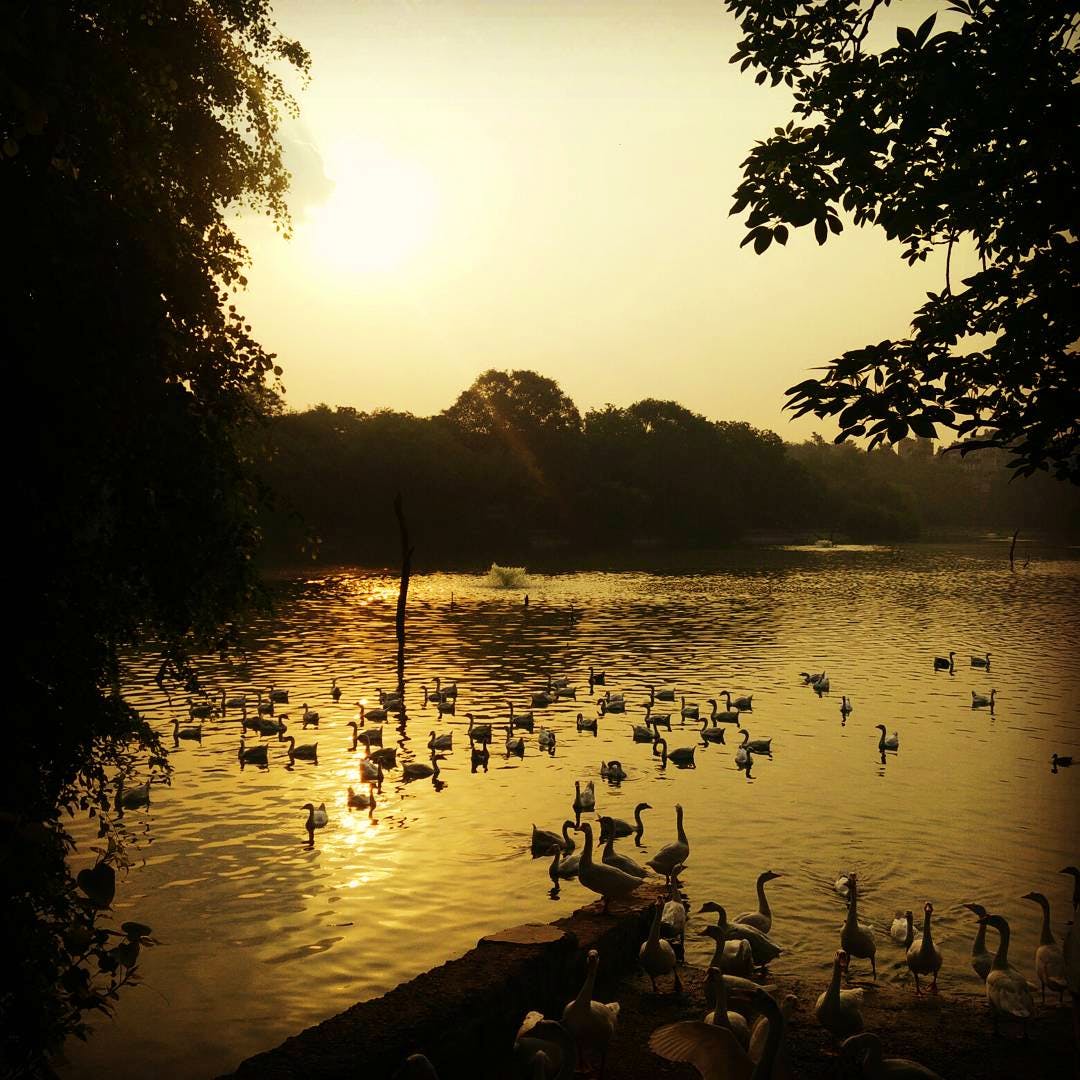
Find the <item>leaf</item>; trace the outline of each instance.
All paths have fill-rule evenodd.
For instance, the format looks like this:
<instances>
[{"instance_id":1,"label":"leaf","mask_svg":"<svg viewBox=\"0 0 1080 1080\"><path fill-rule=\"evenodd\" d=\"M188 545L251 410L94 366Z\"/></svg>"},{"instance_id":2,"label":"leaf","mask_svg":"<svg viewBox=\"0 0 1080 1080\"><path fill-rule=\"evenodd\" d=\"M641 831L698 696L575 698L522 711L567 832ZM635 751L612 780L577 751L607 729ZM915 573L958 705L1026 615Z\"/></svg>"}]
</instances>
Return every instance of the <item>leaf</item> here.
<instances>
[{"instance_id":1,"label":"leaf","mask_svg":"<svg viewBox=\"0 0 1080 1080\"><path fill-rule=\"evenodd\" d=\"M916 41L915 34L908 28L902 27L898 27L896 33L898 45L903 49L910 51L915 51L918 47Z\"/></svg>"},{"instance_id":2,"label":"leaf","mask_svg":"<svg viewBox=\"0 0 1080 1080\"><path fill-rule=\"evenodd\" d=\"M916 45L921 48L928 38L932 30L936 20L936 13L932 13L919 27L915 35Z\"/></svg>"},{"instance_id":3,"label":"leaf","mask_svg":"<svg viewBox=\"0 0 1080 1080\"><path fill-rule=\"evenodd\" d=\"M760 229L754 241L754 249L756 254L762 254L770 245L773 239L772 232L766 229Z\"/></svg>"},{"instance_id":4,"label":"leaf","mask_svg":"<svg viewBox=\"0 0 1080 1080\"><path fill-rule=\"evenodd\" d=\"M79 887L95 906L102 909L108 908L114 898L116 883L114 870L106 863L99 863L94 867L80 871L76 880Z\"/></svg>"},{"instance_id":5,"label":"leaf","mask_svg":"<svg viewBox=\"0 0 1080 1080\"><path fill-rule=\"evenodd\" d=\"M827 239L829 231L826 219L819 217L815 222L814 228L815 236L819 245L824 245Z\"/></svg>"},{"instance_id":6,"label":"leaf","mask_svg":"<svg viewBox=\"0 0 1080 1080\"><path fill-rule=\"evenodd\" d=\"M773 238L781 245L786 245L789 233L787 228L784 224L779 224L773 228Z\"/></svg>"}]
</instances>

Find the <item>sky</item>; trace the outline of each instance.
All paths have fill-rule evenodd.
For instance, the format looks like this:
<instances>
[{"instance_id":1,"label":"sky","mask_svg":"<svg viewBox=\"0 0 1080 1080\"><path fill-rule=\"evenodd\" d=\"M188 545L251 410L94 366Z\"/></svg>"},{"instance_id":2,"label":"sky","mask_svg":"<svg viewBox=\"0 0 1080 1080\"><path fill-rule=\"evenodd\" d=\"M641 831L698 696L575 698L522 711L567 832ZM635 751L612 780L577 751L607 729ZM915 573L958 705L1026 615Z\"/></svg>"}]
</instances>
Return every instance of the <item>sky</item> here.
<instances>
[{"instance_id":1,"label":"sky","mask_svg":"<svg viewBox=\"0 0 1080 1080\"><path fill-rule=\"evenodd\" d=\"M791 117L788 91L761 87L728 62L740 34L720 1L542 0L294 1L274 5L281 30L300 39L312 54L312 80L298 94L301 115L281 130L293 182L294 236L286 241L263 219L245 218L238 228L252 255L249 290L240 302L262 343L279 356L291 409L320 403L430 415L446 407L486 368L531 368L556 380L582 410L652 397L673 399L713 419L745 420L794 440L831 427L809 418L792 423L782 409L786 389L844 350L906 333L912 312L943 283L944 259L909 269L879 231L850 229L819 248L808 228L760 257L739 246L746 229L728 213L748 148ZM905 0L899 21L915 27L929 8L922 0Z\"/></svg>"}]
</instances>

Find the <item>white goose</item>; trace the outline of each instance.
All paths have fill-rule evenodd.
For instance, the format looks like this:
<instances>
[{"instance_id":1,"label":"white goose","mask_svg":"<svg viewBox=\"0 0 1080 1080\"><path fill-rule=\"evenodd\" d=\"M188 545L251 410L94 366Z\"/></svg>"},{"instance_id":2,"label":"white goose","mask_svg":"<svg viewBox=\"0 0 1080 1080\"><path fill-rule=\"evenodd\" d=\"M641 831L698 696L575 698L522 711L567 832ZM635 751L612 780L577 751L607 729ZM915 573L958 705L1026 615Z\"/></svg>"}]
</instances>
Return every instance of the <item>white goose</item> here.
<instances>
[{"instance_id":1,"label":"white goose","mask_svg":"<svg viewBox=\"0 0 1080 1080\"><path fill-rule=\"evenodd\" d=\"M847 954L842 950L838 950L835 955L831 980L827 989L818 997L815 1007L815 1015L820 1023L837 1038L842 1039L862 1031L863 1021L860 1009L864 993L861 988L844 990L840 989L841 972L846 968Z\"/></svg>"},{"instance_id":2,"label":"white goose","mask_svg":"<svg viewBox=\"0 0 1080 1080\"><path fill-rule=\"evenodd\" d=\"M996 690L992 688L988 696L980 694L973 690L971 693L972 699L971 708L990 708L992 712L995 704Z\"/></svg>"},{"instance_id":3,"label":"white goose","mask_svg":"<svg viewBox=\"0 0 1080 1080\"><path fill-rule=\"evenodd\" d=\"M590 1055L598 1055L600 1060L600 1075L602 1076L608 1048L614 1035L620 1008L619 1003L601 1003L592 999L599 962L599 953L594 948L588 952L586 963L586 976L578 995L564 1007L562 1018L563 1024L576 1041L579 1054L583 1064Z\"/></svg>"},{"instance_id":4,"label":"white goose","mask_svg":"<svg viewBox=\"0 0 1080 1080\"><path fill-rule=\"evenodd\" d=\"M361 780L366 783L374 783L378 785L381 791L383 776L383 766L381 762L373 760L370 758L363 758L360 762L359 772Z\"/></svg>"},{"instance_id":5,"label":"white goose","mask_svg":"<svg viewBox=\"0 0 1080 1080\"><path fill-rule=\"evenodd\" d=\"M556 1080L572 1080L576 1061L576 1049L573 1037L561 1022L545 1019L541 1012L531 1010L525 1017L516 1035L513 1052L515 1064L519 1074Z\"/></svg>"},{"instance_id":6,"label":"white goose","mask_svg":"<svg viewBox=\"0 0 1080 1080\"><path fill-rule=\"evenodd\" d=\"M931 934L931 922L933 907L928 901L924 906L924 922L921 936L914 939L907 951L907 963L914 976L917 996L922 994L919 981L919 976L932 975L931 993L937 993L937 976L942 963L942 955L940 949L934 944Z\"/></svg>"},{"instance_id":7,"label":"white goose","mask_svg":"<svg viewBox=\"0 0 1080 1080\"><path fill-rule=\"evenodd\" d=\"M538 737L538 747L542 750L547 752L553 755L556 748L556 737L554 732L547 728L541 727Z\"/></svg>"},{"instance_id":8,"label":"white goose","mask_svg":"<svg viewBox=\"0 0 1080 1080\"><path fill-rule=\"evenodd\" d=\"M741 1013L727 1009L727 988L723 970L714 964L707 969L704 985L705 1002L710 1006L710 1011L704 1016L705 1024L714 1024L732 1031L739 1043L745 1050L749 1050L750 1042L750 1029L746 1019Z\"/></svg>"},{"instance_id":9,"label":"white goose","mask_svg":"<svg viewBox=\"0 0 1080 1080\"><path fill-rule=\"evenodd\" d=\"M750 926L767 935L771 930L772 914L765 892L765 886L769 881L782 877L780 873L767 870L758 875L756 886L756 892L758 900L758 909L737 915L734 921L739 924Z\"/></svg>"},{"instance_id":10,"label":"white goose","mask_svg":"<svg viewBox=\"0 0 1080 1080\"><path fill-rule=\"evenodd\" d=\"M903 913L897 913L890 926L890 936L894 942L902 946L906 950L910 948L914 940L913 917L913 912L909 910Z\"/></svg>"},{"instance_id":11,"label":"white goose","mask_svg":"<svg viewBox=\"0 0 1080 1080\"><path fill-rule=\"evenodd\" d=\"M651 981L653 992L657 994L656 977L669 974L673 975L673 990L676 994L681 991L681 984L676 967L677 959L674 949L670 943L660 937L660 927L664 902L660 899L656 899L648 937L639 950L639 962Z\"/></svg>"},{"instance_id":12,"label":"white goose","mask_svg":"<svg viewBox=\"0 0 1080 1080\"><path fill-rule=\"evenodd\" d=\"M690 852L690 845L684 829L684 816L682 804L675 804L677 838L674 842L664 845L646 864L659 874L670 879L676 867L685 864L688 860Z\"/></svg>"},{"instance_id":13,"label":"white goose","mask_svg":"<svg viewBox=\"0 0 1080 1080\"><path fill-rule=\"evenodd\" d=\"M586 822L579 827L586 836L579 866L579 881L588 889L599 894L603 899L602 913L606 914L611 900L621 900L626 898L641 885L641 879L607 864L594 862L592 858L593 850L593 837L591 825Z\"/></svg>"},{"instance_id":14,"label":"white goose","mask_svg":"<svg viewBox=\"0 0 1080 1080\"><path fill-rule=\"evenodd\" d=\"M1022 1024L1026 1039L1028 1022L1035 1016L1035 1003L1026 978L1008 962L1010 931L1008 922L1000 915L983 916L982 921L996 929L1000 936L999 946L985 984L986 996L991 1008L994 1035L998 1034L999 1018L1015 1019Z\"/></svg>"},{"instance_id":15,"label":"white goose","mask_svg":"<svg viewBox=\"0 0 1080 1080\"><path fill-rule=\"evenodd\" d=\"M583 789L580 781L575 781L575 797L572 804L572 808L577 816L584 812L595 811L595 795L594 782L590 779Z\"/></svg>"},{"instance_id":16,"label":"white goose","mask_svg":"<svg viewBox=\"0 0 1080 1080\"><path fill-rule=\"evenodd\" d=\"M305 825L306 830L313 842L315 830L323 828L328 824L328 814L326 810L325 803L321 803L317 808L310 802L303 805L301 808L308 811L307 819Z\"/></svg>"},{"instance_id":17,"label":"white goose","mask_svg":"<svg viewBox=\"0 0 1080 1080\"><path fill-rule=\"evenodd\" d=\"M627 779L627 774L625 769L617 759L610 760L601 762L600 773L601 778L613 781L621 781Z\"/></svg>"},{"instance_id":18,"label":"white goose","mask_svg":"<svg viewBox=\"0 0 1080 1080\"><path fill-rule=\"evenodd\" d=\"M752 976L754 965L753 953L749 942L743 939L729 940L720 925L708 925L701 930L701 935L713 938L715 945L714 953L711 964L720 968L726 976L742 977L748 979ZM719 906L710 902L702 907L701 911L714 910Z\"/></svg>"},{"instance_id":19,"label":"white goose","mask_svg":"<svg viewBox=\"0 0 1080 1080\"><path fill-rule=\"evenodd\" d=\"M740 923L729 923L725 908L716 902L710 901L702 905L701 912L713 911L717 914L717 927L705 929L716 929L725 941L734 940L743 940L749 944L755 965L764 967L780 956L783 952L770 938L755 927ZM707 936L716 937L715 933Z\"/></svg>"},{"instance_id":20,"label":"white goose","mask_svg":"<svg viewBox=\"0 0 1080 1080\"><path fill-rule=\"evenodd\" d=\"M1038 903L1042 909L1042 923L1039 943L1035 955L1036 970L1041 986L1042 1000L1045 1005L1047 987L1059 994L1059 1005L1067 988L1064 954L1062 948L1056 941L1051 929L1049 900L1042 893L1030 892L1021 898Z\"/></svg>"},{"instance_id":21,"label":"white goose","mask_svg":"<svg viewBox=\"0 0 1080 1080\"><path fill-rule=\"evenodd\" d=\"M874 727L881 732L878 745L879 752L899 750L899 739L898 732L894 732L891 737L887 737L887 730L884 724L879 724Z\"/></svg>"}]
</instances>

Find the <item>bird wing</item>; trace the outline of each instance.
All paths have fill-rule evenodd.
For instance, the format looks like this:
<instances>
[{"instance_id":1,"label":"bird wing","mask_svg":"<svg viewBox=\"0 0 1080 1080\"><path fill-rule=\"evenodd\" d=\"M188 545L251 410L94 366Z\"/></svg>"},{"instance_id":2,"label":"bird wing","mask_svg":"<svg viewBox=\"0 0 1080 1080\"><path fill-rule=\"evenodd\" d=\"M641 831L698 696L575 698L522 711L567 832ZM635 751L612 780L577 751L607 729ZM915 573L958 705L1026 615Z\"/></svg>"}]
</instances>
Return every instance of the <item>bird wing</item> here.
<instances>
[{"instance_id":1,"label":"bird wing","mask_svg":"<svg viewBox=\"0 0 1080 1080\"><path fill-rule=\"evenodd\" d=\"M1031 1018L1034 1014L1034 1002L1030 991L1027 986L1009 979L997 979L992 985L994 1003L999 1010L1017 1018Z\"/></svg>"},{"instance_id":2,"label":"bird wing","mask_svg":"<svg viewBox=\"0 0 1080 1080\"><path fill-rule=\"evenodd\" d=\"M654 1031L649 1041L650 1050L668 1061L692 1063L706 1080L750 1080L754 1066L753 1061L742 1049L729 1029L696 1021L683 1021L662 1026Z\"/></svg>"}]
</instances>

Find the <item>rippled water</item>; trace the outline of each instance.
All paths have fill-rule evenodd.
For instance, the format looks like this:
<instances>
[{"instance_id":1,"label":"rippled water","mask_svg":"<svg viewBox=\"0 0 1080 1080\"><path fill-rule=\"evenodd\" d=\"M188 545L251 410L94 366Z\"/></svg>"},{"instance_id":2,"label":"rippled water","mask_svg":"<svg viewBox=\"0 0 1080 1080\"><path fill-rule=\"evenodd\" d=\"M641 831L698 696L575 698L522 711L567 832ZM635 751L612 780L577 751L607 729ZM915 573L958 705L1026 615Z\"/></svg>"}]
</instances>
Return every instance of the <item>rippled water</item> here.
<instances>
[{"instance_id":1,"label":"rippled water","mask_svg":"<svg viewBox=\"0 0 1080 1080\"><path fill-rule=\"evenodd\" d=\"M933 899L946 993L979 990L967 963L974 919L956 905L974 899L1012 919L1015 961L1029 967L1039 927L1037 906L1017 898L1032 888L1048 894L1060 930L1071 884L1056 871L1077 859L1078 768L1050 774L1050 754L1080 752L1080 564L1073 553L1040 553L1026 571L1009 574L1002 547L778 550L736 554L709 572L530 575L528 609L520 593L495 590L480 576L438 574L414 578L410 595L406 733L386 725L404 760L425 760L428 731L456 732L439 788L389 773L373 816L346 808L346 788L361 786L347 727L357 701L394 686L394 579L346 571L279 584L276 613L253 628L246 672L207 663L203 682L231 693L275 685L291 691L286 712L299 742L319 741L319 763L289 765L284 746L270 739L270 768L238 767L239 718L206 720L203 742L178 745L172 787L155 787L151 807L124 819L141 846L115 905L116 922L137 916L163 944L143 954L144 985L123 995L115 1021L101 1021L89 1045L69 1047L70 1072L140 1078L166 1063L176 1077L210 1076L361 999L369 998L469 948L484 934L520 921L555 918L593 898L574 881L550 899L547 861L529 858L530 825L555 828L571 814L574 780L594 778L602 810L629 819L636 801L649 800L643 857L674 837L674 803L683 804L693 853L683 881L694 907L715 898L734 912L754 906L754 877L767 867L785 874L770 886L776 939L787 951L773 969L826 978L844 909L831 884L841 868L861 871L864 919L885 928L895 912ZM750 779L735 767L733 746L700 749L694 771L666 767L630 738L630 716L603 717L597 737L576 732L576 713L595 714L586 679L590 663L608 672L607 688L642 703L648 683L673 687L700 705L723 689L755 695L746 723L754 737L773 737L774 756L756 759ZM580 696L541 711L558 738L555 757L539 753L532 735L523 760L503 758L497 737L488 772L469 769L466 710L481 720L503 718L508 699L523 708L549 672L570 677ZM166 734L173 716L145 664L130 665L130 696ZM438 718L419 688L438 674L459 682L458 715ZM300 805L325 801L332 819L308 850ZM878 954L881 979L907 977L902 952L882 933ZM880 761L875 723L900 731L900 752ZM833 692L820 698L802 685L798 672L825 669ZM620 758L630 775L620 786L599 780L600 760ZM687 959L704 961L712 948L694 918ZM999 691L995 713L970 708L971 689ZM319 734L299 732L302 702L322 713ZM955 675L933 671L931 657L953 648L959 656ZM675 722L670 745L692 745L695 728ZM991 673L968 668L968 653L992 652ZM334 676L344 692L337 705L328 694ZM841 694L855 709L842 725Z\"/></svg>"}]
</instances>

